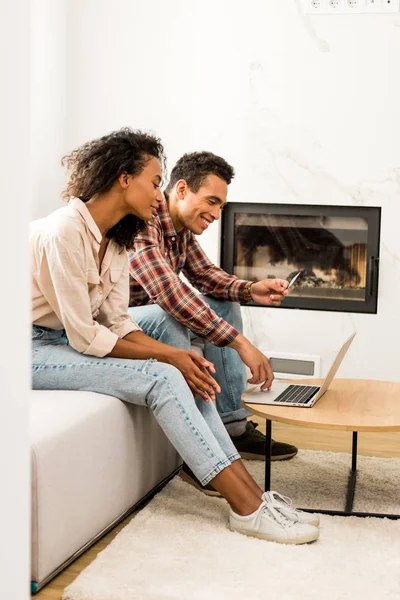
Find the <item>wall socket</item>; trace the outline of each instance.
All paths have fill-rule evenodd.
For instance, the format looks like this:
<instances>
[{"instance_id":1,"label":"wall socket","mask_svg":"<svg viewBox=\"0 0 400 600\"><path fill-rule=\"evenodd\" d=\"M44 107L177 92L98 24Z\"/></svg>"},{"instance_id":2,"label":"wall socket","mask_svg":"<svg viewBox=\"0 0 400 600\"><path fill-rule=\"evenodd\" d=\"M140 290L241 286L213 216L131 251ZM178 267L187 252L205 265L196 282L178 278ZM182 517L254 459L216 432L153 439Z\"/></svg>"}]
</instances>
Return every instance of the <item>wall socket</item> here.
<instances>
[{"instance_id":1,"label":"wall socket","mask_svg":"<svg viewBox=\"0 0 400 600\"><path fill-rule=\"evenodd\" d=\"M365 2L362 0L345 0L344 3L344 9L348 9L348 13L356 12L360 12L364 7L365 9Z\"/></svg>"},{"instance_id":2,"label":"wall socket","mask_svg":"<svg viewBox=\"0 0 400 600\"><path fill-rule=\"evenodd\" d=\"M391 14L400 12L400 0L302 0L302 4L303 12L307 14L323 15L334 14Z\"/></svg>"},{"instance_id":3,"label":"wall socket","mask_svg":"<svg viewBox=\"0 0 400 600\"><path fill-rule=\"evenodd\" d=\"M307 9L307 12L311 13L316 12L314 13L319 13L323 11L324 7L324 0L306 0L305 3L305 12Z\"/></svg>"},{"instance_id":4,"label":"wall socket","mask_svg":"<svg viewBox=\"0 0 400 600\"><path fill-rule=\"evenodd\" d=\"M333 12L337 12L340 10L342 2L342 0L328 0L328 4L327 8L331 11Z\"/></svg>"}]
</instances>

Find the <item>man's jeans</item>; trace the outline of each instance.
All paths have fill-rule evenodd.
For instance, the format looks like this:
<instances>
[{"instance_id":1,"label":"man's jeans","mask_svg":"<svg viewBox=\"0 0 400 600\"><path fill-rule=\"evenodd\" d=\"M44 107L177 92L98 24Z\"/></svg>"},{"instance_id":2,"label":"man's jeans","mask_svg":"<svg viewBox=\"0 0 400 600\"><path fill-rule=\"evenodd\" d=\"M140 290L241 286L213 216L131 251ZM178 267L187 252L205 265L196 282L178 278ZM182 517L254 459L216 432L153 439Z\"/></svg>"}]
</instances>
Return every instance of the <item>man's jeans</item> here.
<instances>
[{"instance_id":1,"label":"man's jeans","mask_svg":"<svg viewBox=\"0 0 400 600\"><path fill-rule=\"evenodd\" d=\"M229 436L220 418L213 402L206 402L199 397L195 399L183 376L176 367L153 360L134 360L105 357L101 358L83 355L70 347L64 330L58 331L33 325L32 340L32 389L49 390L83 390L106 394L116 397L123 401L150 408L159 424L182 458L189 466L204 486L227 466L240 457Z\"/></svg>"},{"instance_id":2,"label":"man's jeans","mask_svg":"<svg viewBox=\"0 0 400 600\"><path fill-rule=\"evenodd\" d=\"M251 414L241 406L241 397L246 388L246 373L245 366L236 350L226 347L218 347L204 340L204 357L214 364L216 371L215 377L221 388L221 393L217 395L217 409L222 419L225 424L245 418ZM129 308L129 314L137 322L144 332L153 338L170 345L186 350L190 349L191 340L200 339L156 304L152 304L144 306ZM239 303L220 300L207 296L201 296L219 316L242 333L243 327Z\"/></svg>"}]
</instances>

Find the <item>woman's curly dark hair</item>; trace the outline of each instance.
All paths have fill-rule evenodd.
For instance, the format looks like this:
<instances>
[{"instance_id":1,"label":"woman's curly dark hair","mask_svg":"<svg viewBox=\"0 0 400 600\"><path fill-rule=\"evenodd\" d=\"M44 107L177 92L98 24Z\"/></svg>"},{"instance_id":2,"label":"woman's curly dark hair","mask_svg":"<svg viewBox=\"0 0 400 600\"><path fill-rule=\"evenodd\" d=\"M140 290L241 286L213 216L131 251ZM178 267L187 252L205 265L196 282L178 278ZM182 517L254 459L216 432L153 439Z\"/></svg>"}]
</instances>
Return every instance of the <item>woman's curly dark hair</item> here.
<instances>
[{"instance_id":1,"label":"woman's curly dark hair","mask_svg":"<svg viewBox=\"0 0 400 600\"><path fill-rule=\"evenodd\" d=\"M72 197L76 197L86 202L96 195L108 191L121 174L126 173L134 176L140 174L152 156L157 158L165 170L165 157L163 145L159 139L148 133L126 127L89 142L76 149L62 158L61 163L69 171L69 181L61 197L68 201ZM146 223L134 215L127 215L107 232L107 237L126 249L132 248L136 233L145 227Z\"/></svg>"}]
</instances>

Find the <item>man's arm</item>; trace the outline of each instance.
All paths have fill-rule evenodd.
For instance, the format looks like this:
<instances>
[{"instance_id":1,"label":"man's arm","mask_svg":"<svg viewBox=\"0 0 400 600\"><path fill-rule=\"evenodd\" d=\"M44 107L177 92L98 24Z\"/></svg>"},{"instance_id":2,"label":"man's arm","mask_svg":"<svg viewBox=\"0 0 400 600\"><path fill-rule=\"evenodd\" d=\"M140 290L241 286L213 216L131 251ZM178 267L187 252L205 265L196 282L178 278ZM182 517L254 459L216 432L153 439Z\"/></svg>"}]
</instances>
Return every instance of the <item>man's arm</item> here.
<instances>
[{"instance_id":1,"label":"man's arm","mask_svg":"<svg viewBox=\"0 0 400 600\"><path fill-rule=\"evenodd\" d=\"M148 296L176 319L198 335L219 346L230 346L236 350L245 364L250 368L252 375L248 382L262 385L262 389L270 389L274 377L268 359L246 338L222 319L188 286L174 272L161 251L159 244L159 238L162 234L160 229L153 225L135 239L135 251L129 254L131 276L145 289ZM235 301L242 300L243 289L249 282L240 280L226 273L211 263L193 237L194 244L190 249L191 254L185 265L183 270L192 284L202 285L202 291L214 294L215 286L211 289L204 275L196 266L196 257L200 256L207 266L205 271L215 283L221 297ZM224 326L228 334L220 335L221 327L224 334ZM206 324L203 320L208 315L210 320ZM195 253L198 248L199 254Z\"/></svg>"},{"instance_id":2,"label":"man's arm","mask_svg":"<svg viewBox=\"0 0 400 600\"><path fill-rule=\"evenodd\" d=\"M249 292L246 296L246 288L251 287L251 299L258 303L269 306L278 306L287 293L288 281L280 279L267 279L256 282L252 282L247 280L242 280L233 275L228 274L222 269L213 264L209 259L193 234L188 247L186 262L183 271L190 283L204 294L208 294L214 297L235 302L247 302L249 299Z\"/></svg>"},{"instance_id":3,"label":"man's arm","mask_svg":"<svg viewBox=\"0 0 400 600\"><path fill-rule=\"evenodd\" d=\"M237 302L245 302L244 290L249 281L242 280L235 276L227 273L222 269L213 264L207 256L194 235L191 232L187 248L186 262L183 268L183 273L193 286L206 295L211 295L215 298Z\"/></svg>"},{"instance_id":4,"label":"man's arm","mask_svg":"<svg viewBox=\"0 0 400 600\"><path fill-rule=\"evenodd\" d=\"M218 346L224 346L232 342L239 333L236 329L217 315L203 299L174 272L170 264L161 251L159 240L160 233L155 226L150 226L135 239L135 251L129 253L131 277L137 281L144 289L150 298L178 321L199 336Z\"/></svg>"}]
</instances>

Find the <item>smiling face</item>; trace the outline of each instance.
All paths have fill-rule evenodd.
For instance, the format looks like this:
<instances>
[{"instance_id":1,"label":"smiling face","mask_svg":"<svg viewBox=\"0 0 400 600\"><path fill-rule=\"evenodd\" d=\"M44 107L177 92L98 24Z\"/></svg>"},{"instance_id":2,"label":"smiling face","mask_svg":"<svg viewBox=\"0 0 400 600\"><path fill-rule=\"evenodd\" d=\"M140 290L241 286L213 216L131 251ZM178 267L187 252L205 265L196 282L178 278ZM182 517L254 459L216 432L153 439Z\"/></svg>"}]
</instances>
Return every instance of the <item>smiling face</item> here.
<instances>
[{"instance_id":1,"label":"smiling face","mask_svg":"<svg viewBox=\"0 0 400 600\"><path fill-rule=\"evenodd\" d=\"M157 214L157 209L159 204L163 198L160 187L162 179L162 171L159 161L153 156L146 164L143 170L137 175L121 175L124 186L124 202L130 208L129 212L141 219L147 221Z\"/></svg>"},{"instance_id":2,"label":"smiling face","mask_svg":"<svg viewBox=\"0 0 400 600\"><path fill-rule=\"evenodd\" d=\"M197 235L202 234L209 226L212 223L220 218L221 210L226 205L228 187L226 181L215 175L209 175L196 193L190 190L186 180L179 180L176 184L175 190L176 194L176 202L170 206L170 214L177 232L185 227Z\"/></svg>"}]
</instances>

